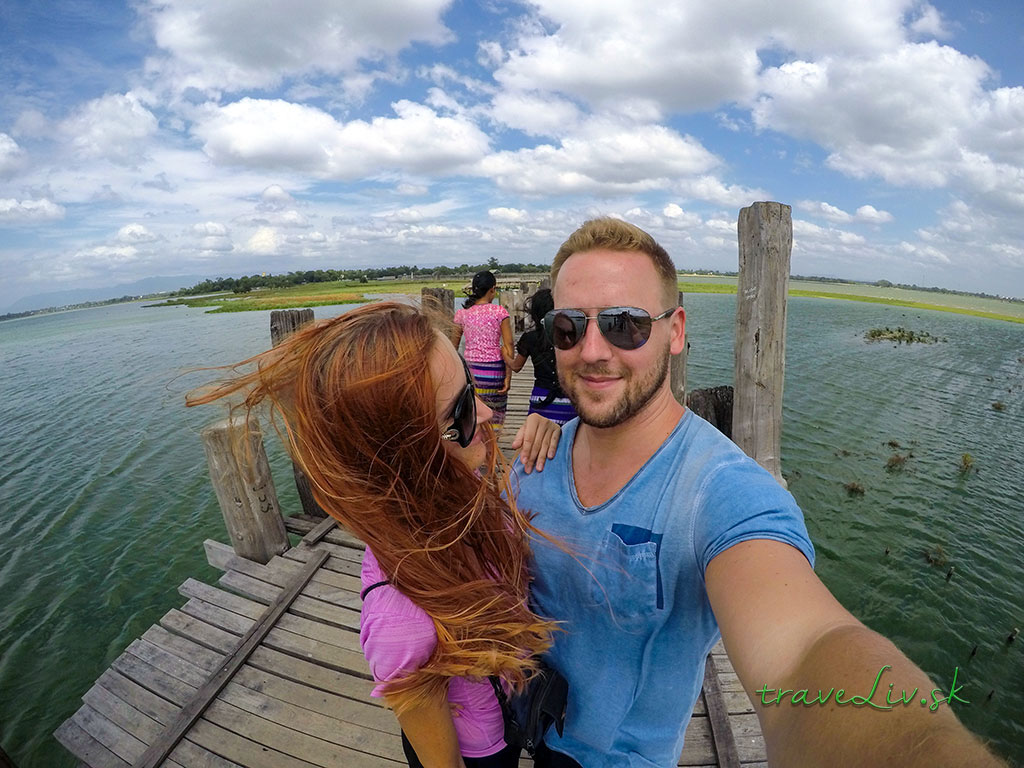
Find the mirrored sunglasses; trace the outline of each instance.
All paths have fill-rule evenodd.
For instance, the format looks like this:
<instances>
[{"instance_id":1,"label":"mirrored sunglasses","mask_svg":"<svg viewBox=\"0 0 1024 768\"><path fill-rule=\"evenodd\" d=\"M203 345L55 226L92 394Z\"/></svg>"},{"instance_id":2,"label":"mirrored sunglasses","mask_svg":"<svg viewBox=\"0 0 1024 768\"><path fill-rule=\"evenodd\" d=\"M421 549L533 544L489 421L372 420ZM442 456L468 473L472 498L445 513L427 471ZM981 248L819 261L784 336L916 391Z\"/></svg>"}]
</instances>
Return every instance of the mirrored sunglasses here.
<instances>
[{"instance_id":1,"label":"mirrored sunglasses","mask_svg":"<svg viewBox=\"0 0 1024 768\"><path fill-rule=\"evenodd\" d=\"M588 316L582 309L557 309L547 313L544 319L544 326L549 338L557 349L570 350L583 338L590 320L595 319L600 331L608 342L619 349L634 350L644 345L650 337L653 322L668 317L674 313L676 308L671 308L653 318L646 310L634 307L611 307L599 311L596 316Z\"/></svg>"},{"instance_id":2,"label":"mirrored sunglasses","mask_svg":"<svg viewBox=\"0 0 1024 768\"><path fill-rule=\"evenodd\" d=\"M467 364L462 360L467 382L465 387L456 401L451 414L453 422L441 435L442 440L450 441L454 440L463 448L468 447L475 434L476 426L476 396L472 376Z\"/></svg>"}]
</instances>

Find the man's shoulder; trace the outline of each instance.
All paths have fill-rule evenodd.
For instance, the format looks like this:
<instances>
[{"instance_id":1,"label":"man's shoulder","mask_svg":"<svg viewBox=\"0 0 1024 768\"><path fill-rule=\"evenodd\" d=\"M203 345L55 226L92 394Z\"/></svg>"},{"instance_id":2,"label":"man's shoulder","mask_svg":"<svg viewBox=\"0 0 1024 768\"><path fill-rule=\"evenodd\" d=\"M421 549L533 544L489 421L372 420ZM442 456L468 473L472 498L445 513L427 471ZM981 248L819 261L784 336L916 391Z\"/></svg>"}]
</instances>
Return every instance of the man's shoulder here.
<instances>
[{"instance_id":1,"label":"man's shoulder","mask_svg":"<svg viewBox=\"0 0 1024 768\"><path fill-rule=\"evenodd\" d=\"M670 437L666 459L670 466L660 468L663 474L672 477L673 484L699 506L701 500L709 493L720 493L722 489L737 486L749 486L753 489L771 485L785 493L772 476L715 427L693 412L688 410L679 430Z\"/></svg>"}]
</instances>

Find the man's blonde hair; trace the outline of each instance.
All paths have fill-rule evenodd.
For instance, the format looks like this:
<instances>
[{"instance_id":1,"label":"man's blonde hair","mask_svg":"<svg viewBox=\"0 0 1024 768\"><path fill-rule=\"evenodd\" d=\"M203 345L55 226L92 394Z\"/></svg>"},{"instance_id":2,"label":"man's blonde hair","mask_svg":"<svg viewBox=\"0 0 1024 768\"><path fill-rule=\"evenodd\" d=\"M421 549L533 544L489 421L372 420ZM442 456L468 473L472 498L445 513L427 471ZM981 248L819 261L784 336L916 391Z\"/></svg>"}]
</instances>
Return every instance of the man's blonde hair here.
<instances>
[{"instance_id":1,"label":"man's blonde hair","mask_svg":"<svg viewBox=\"0 0 1024 768\"><path fill-rule=\"evenodd\" d=\"M673 307L678 300L678 280L675 267L668 253L649 233L620 219L609 217L603 217L586 221L560 247L553 261L551 271L551 285L555 287L560 269L568 258L574 254L601 249L614 251L643 253L650 258L662 284L665 298Z\"/></svg>"}]
</instances>

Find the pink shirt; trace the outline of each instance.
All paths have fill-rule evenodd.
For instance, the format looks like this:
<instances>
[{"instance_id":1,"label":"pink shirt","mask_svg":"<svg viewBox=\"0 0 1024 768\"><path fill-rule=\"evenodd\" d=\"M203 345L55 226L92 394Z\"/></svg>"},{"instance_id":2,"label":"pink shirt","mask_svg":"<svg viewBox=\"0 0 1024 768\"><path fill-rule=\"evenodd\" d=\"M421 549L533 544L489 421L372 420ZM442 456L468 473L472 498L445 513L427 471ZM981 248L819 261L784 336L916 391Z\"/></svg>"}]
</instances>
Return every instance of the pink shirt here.
<instances>
[{"instance_id":1,"label":"pink shirt","mask_svg":"<svg viewBox=\"0 0 1024 768\"><path fill-rule=\"evenodd\" d=\"M376 682L385 682L414 671L427 662L437 644L436 630L430 616L390 584L372 589L363 600L360 624L360 641L372 674ZM449 703L453 705L452 714L461 754L466 757L485 757L504 749L502 713L489 679L478 681L456 677L450 680L448 696ZM370 549L366 548L362 564L361 577L363 588L388 579ZM372 696L381 697L381 685L372 690Z\"/></svg>"},{"instance_id":2,"label":"pink shirt","mask_svg":"<svg viewBox=\"0 0 1024 768\"><path fill-rule=\"evenodd\" d=\"M466 343L464 356L467 361L480 362L488 362L502 360L501 343L501 322L510 315L505 308L496 304L478 304L468 308L457 309L454 316L454 322L463 328Z\"/></svg>"}]
</instances>

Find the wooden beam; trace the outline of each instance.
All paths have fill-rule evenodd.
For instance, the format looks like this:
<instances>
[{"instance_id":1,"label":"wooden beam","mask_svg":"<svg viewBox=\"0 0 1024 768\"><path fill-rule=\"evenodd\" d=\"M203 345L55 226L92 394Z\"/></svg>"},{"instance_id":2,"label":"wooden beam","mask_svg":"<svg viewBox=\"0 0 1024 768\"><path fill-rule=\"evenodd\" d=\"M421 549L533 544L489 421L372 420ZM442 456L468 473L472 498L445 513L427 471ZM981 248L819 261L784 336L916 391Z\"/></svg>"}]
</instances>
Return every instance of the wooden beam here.
<instances>
[{"instance_id":1,"label":"wooden beam","mask_svg":"<svg viewBox=\"0 0 1024 768\"><path fill-rule=\"evenodd\" d=\"M704 681L702 693L719 766L723 768L740 768L740 762L736 742L730 726L729 717L718 681L716 665L710 653L706 658Z\"/></svg>"},{"instance_id":2,"label":"wooden beam","mask_svg":"<svg viewBox=\"0 0 1024 768\"><path fill-rule=\"evenodd\" d=\"M740 211L738 223L739 259L735 347L735 392L732 433L733 441L785 486L781 473L780 451L785 358L786 307L792 244L791 206L773 202L758 202Z\"/></svg>"}]
</instances>

